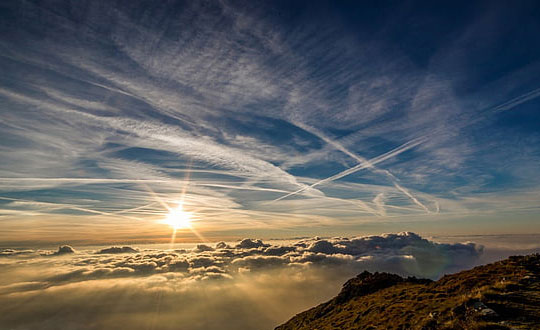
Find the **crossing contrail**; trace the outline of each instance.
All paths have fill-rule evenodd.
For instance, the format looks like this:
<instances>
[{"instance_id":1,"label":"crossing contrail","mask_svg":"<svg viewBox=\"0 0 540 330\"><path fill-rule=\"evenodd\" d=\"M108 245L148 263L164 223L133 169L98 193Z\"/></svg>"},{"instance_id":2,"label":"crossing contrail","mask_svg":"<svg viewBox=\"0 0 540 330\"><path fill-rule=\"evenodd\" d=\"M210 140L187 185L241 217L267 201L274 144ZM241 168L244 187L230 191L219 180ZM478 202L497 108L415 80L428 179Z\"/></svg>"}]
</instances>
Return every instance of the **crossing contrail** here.
<instances>
[{"instance_id":1,"label":"crossing contrail","mask_svg":"<svg viewBox=\"0 0 540 330\"><path fill-rule=\"evenodd\" d=\"M278 198L271 202L275 202L284 199L302 192L306 190L322 184L336 180L346 176L364 169L373 167L373 166L390 158L392 158L424 142L426 138L417 138L406 143L383 154L369 160L363 160L357 165L334 175L316 182L309 186L304 187L298 190Z\"/></svg>"}]
</instances>

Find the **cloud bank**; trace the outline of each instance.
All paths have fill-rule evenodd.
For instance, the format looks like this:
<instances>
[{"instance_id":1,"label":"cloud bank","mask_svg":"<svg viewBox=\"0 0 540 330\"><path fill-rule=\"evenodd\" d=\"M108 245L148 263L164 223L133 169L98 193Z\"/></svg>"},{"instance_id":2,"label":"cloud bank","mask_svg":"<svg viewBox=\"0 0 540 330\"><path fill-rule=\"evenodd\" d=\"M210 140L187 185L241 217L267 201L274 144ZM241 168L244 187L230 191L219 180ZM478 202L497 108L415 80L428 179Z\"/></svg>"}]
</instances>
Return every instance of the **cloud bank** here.
<instances>
[{"instance_id":1,"label":"cloud bank","mask_svg":"<svg viewBox=\"0 0 540 330\"><path fill-rule=\"evenodd\" d=\"M4 264L0 276L0 325L15 329L47 329L60 326L67 329L106 329L119 322L133 329L143 329L154 322L156 328L168 329L183 321L182 329L260 329L263 324L268 330L301 309L322 301L336 293L343 281L363 270L394 272L403 275L436 278L445 273L469 267L478 262L483 248L473 243L436 243L409 232L350 238L308 238L295 241L284 241L269 243L256 239L244 239L235 243L200 244L190 249L166 249L122 247L103 248L95 251L81 249L55 258L49 258L41 251L6 249L2 251ZM83 319L92 319L94 323L84 324ZM29 318L22 315L36 315Z\"/></svg>"}]
</instances>

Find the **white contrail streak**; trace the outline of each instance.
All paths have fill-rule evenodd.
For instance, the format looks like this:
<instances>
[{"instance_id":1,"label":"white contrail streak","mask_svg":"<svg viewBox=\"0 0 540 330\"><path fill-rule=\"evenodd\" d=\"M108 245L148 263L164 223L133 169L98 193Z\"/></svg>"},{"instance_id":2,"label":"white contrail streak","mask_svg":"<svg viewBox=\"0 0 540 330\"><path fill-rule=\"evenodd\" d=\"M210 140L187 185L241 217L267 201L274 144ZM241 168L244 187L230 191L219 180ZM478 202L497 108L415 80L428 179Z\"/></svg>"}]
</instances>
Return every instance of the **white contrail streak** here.
<instances>
[{"instance_id":1,"label":"white contrail streak","mask_svg":"<svg viewBox=\"0 0 540 330\"><path fill-rule=\"evenodd\" d=\"M309 186L304 187L298 190L278 198L271 202L275 202L297 194L306 190L322 184L336 180L346 176L364 169L373 167L373 166L390 158L392 158L424 142L426 140L423 138L417 138L406 143L388 152L371 159L362 161L357 165L346 170L329 177L316 182Z\"/></svg>"},{"instance_id":2,"label":"white contrail streak","mask_svg":"<svg viewBox=\"0 0 540 330\"><path fill-rule=\"evenodd\" d=\"M350 151L343 146L339 143L329 138L316 129L312 127L299 123L293 123L299 127L313 134L319 138L352 158L356 160L361 164L368 162L368 160ZM393 184L397 185L398 180L392 173L387 170L380 169L370 166L369 168L376 173L381 173L389 177ZM405 188L403 186L399 186L401 187L400 191L402 192L408 197L416 204L420 206L424 209L427 209L416 197ZM426 140L426 137L423 138Z\"/></svg>"},{"instance_id":3,"label":"white contrail streak","mask_svg":"<svg viewBox=\"0 0 540 330\"><path fill-rule=\"evenodd\" d=\"M366 168L372 168L377 163L374 159L369 161L364 158L353 153L348 150L339 143L329 138L314 128L295 122L295 125L315 135L338 150L353 158L359 162L358 165L331 177L317 182L310 186L303 188L274 200L275 202L299 193L317 185L336 180L340 178ZM509 110L521 104L534 99L540 97L540 87L531 91L509 100L499 105L485 110L488 112L496 113ZM398 184L397 179L393 174L386 170L375 169L387 175L391 180L395 187L413 201L417 205L429 213L431 213L427 207L423 204L410 192L404 187ZM475 122L483 119L479 118L478 120L470 122L466 126L471 125ZM436 213L439 213L439 205L436 203ZM372 162L371 166L366 164ZM428 139L425 136L423 140Z\"/></svg>"},{"instance_id":4,"label":"white contrail streak","mask_svg":"<svg viewBox=\"0 0 540 330\"><path fill-rule=\"evenodd\" d=\"M496 112L500 112L508 110L515 107L516 106L528 101L536 98L540 96L540 88L531 91L501 104L491 109L491 111Z\"/></svg>"},{"instance_id":5,"label":"white contrail streak","mask_svg":"<svg viewBox=\"0 0 540 330\"><path fill-rule=\"evenodd\" d=\"M427 207L423 204L416 198L407 190L401 186L396 182L394 182L394 186L399 190L402 192L412 200L415 204L419 206L423 209L428 213L431 213Z\"/></svg>"},{"instance_id":6,"label":"white contrail streak","mask_svg":"<svg viewBox=\"0 0 540 330\"><path fill-rule=\"evenodd\" d=\"M378 212L381 216L386 216L386 211L384 207L384 193L379 193L372 201L375 205Z\"/></svg>"},{"instance_id":7,"label":"white contrail streak","mask_svg":"<svg viewBox=\"0 0 540 330\"><path fill-rule=\"evenodd\" d=\"M308 126L298 122L293 122L294 125L316 136L325 142L331 145L337 149L338 150L342 152L361 163L367 161L367 159L357 155L351 152L344 147L339 143L329 138L313 127Z\"/></svg>"},{"instance_id":8,"label":"white contrail streak","mask_svg":"<svg viewBox=\"0 0 540 330\"><path fill-rule=\"evenodd\" d=\"M12 198L4 197L0 197L1 200L5 200L24 203L28 204L39 205L47 206L59 209L68 209L80 211L90 213L107 216L118 216L129 219L134 220L142 220L139 218L125 215L121 215L116 213L112 213L86 208L71 204L56 203L35 201L31 200Z\"/></svg>"}]
</instances>

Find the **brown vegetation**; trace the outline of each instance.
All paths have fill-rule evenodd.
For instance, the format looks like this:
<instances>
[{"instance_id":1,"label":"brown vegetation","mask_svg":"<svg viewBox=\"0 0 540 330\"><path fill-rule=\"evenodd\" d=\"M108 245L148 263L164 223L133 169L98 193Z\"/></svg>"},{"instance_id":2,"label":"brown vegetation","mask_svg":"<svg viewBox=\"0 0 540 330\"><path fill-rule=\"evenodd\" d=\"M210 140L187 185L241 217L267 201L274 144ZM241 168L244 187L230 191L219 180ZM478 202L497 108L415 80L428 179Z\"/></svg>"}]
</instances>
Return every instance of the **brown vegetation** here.
<instances>
[{"instance_id":1,"label":"brown vegetation","mask_svg":"<svg viewBox=\"0 0 540 330\"><path fill-rule=\"evenodd\" d=\"M525 256L518 256L451 275L447 275L436 281L409 278L405 279L393 274L365 272L346 282L341 292L332 300L297 315L275 330L400 329L475 329L540 329L540 254Z\"/></svg>"}]
</instances>

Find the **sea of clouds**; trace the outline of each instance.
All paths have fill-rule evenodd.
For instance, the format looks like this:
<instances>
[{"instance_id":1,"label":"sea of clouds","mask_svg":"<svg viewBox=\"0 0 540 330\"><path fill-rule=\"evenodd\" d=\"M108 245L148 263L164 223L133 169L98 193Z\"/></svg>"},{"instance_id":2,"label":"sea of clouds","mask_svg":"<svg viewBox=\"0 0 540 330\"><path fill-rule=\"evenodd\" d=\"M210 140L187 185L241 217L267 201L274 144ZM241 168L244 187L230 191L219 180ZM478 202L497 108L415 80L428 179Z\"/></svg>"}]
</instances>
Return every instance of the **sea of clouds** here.
<instances>
[{"instance_id":1,"label":"sea of clouds","mask_svg":"<svg viewBox=\"0 0 540 330\"><path fill-rule=\"evenodd\" d=\"M172 249L140 247L102 247L93 250L63 246L55 251L24 249L0 249L0 328L15 329L188 329L271 329L297 313L334 296L345 280L364 270L391 272L406 276L437 278L444 274L472 267L480 262L484 247L473 243L438 243L425 239L414 233L405 233L349 238L310 238L269 244L257 239L245 239L234 243L200 244L188 249Z\"/></svg>"}]
</instances>

